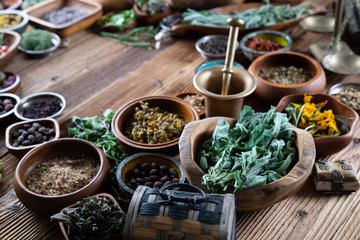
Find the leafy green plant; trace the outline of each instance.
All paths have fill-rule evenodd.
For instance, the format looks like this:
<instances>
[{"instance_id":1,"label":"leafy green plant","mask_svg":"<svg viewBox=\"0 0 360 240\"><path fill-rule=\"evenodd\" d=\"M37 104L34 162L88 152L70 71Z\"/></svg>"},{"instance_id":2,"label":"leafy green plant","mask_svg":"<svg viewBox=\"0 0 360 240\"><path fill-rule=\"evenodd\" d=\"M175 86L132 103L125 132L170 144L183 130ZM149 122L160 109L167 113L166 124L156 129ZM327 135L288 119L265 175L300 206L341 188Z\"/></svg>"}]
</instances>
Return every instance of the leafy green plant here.
<instances>
[{"instance_id":1,"label":"leafy green plant","mask_svg":"<svg viewBox=\"0 0 360 240\"><path fill-rule=\"evenodd\" d=\"M35 30L27 31L23 33L22 32L20 46L25 49L28 50L34 50L32 51L43 50L48 49L54 46L54 44L52 41L53 37L49 31L45 30L37 29L33 29Z\"/></svg>"},{"instance_id":2,"label":"leafy green plant","mask_svg":"<svg viewBox=\"0 0 360 240\"><path fill-rule=\"evenodd\" d=\"M145 13L147 13L153 16L158 14L159 13L166 12L168 9L168 2L165 0L135 0L135 2L140 10Z\"/></svg>"},{"instance_id":3,"label":"leafy green plant","mask_svg":"<svg viewBox=\"0 0 360 240\"><path fill-rule=\"evenodd\" d=\"M126 10L122 11L119 13L108 16L106 15L102 17L102 21L105 23L101 26L101 28L105 28L110 26L114 26L118 27L120 32L122 32L126 29L124 28L129 28L129 24L133 23L136 19L136 17L134 9L129 9L131 10Z\"/></svg>"},{"instance_id":4,"label":"leafy green plant","mask_svg":"<svg viewBox=\"0 0 360 240\"><path fill-rule=\"evenodd\" d=\"M199 157L199 164L202 170L206 173L202 178L202 182L211 192L220 193L226 191L229 187L233 187L235 191L260 186L276 180L287 174L290 168L296 152L295 148L293 145L294 134L290 128L292 127L286 115L282 113L274 113L275 106L265 113L255 113L253 109L245 105L232 129L228 122L223 119L219 120L211 138L204 142Z\"/></svg>"},{"instance_id":5,"label":"leafy green plant","mask_svg":"<svg viewBox=\"0 0 360 240\"><path fill-rule=\"evenodd\" d=\"M119 210L118 205L110 198L103 196L97 196L95 197L88 197L81 200L83 201L78 201L75 207L69 208L64 208L61 213L58 213L50 217L53 220L64 223L67 234L70 239L96 239L101 240L109 239L122 230L126 217L125 213Z\"/></svg>"}]
</instances>

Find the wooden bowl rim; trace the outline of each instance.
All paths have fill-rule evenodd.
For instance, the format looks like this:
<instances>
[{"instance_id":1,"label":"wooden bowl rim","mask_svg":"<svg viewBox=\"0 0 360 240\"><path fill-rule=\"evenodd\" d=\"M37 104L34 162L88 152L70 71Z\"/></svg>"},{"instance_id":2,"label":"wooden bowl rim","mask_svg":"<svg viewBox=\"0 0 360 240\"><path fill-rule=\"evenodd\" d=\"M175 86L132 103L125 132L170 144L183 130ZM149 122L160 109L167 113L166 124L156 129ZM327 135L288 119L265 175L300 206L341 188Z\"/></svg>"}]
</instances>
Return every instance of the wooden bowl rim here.
<instances>
[{"instance_id":1,"label":"wooden bowl rim","mask_svg":"<svg viewBox=\"0 0 360 240\"><path fill-rule=\"evenodd\" d=\"M256 58L250 65L248 69L255 77L256 79L265 84L268 85L275 87L280 88L292 89L305 86L310 84L318 80L321 76L322 74L325 78L325 73L322 67L319 62L318 62L313 58L307 55L300 53L292 51L280 51L278 52L273 52L267 53ZM265 59L270 58L275 55L285 55L294 56L294 55L302 58L306 61L313 65L317 70L314 77L311 79L303 83L297 84L293 84L289 85L273 83L264 79L261 77L256 73L256 69L258 69L257 65Z\"/></svg>"},{"instance_id":2,"label":"wooden bowl rim","mask_svg":"<svg viewBox=\"0 0 360 240\"><path fill-rule=\"evenodd\" d=\"M19 75L11 73L12 72L3 72L7 75L12 75L16 77L16 78L15 82L11 85L5 88L0 89L0 93L7 93L11 91L15 88L18 87L21 81L21 79Z\"/></svg>"}]
</instances>

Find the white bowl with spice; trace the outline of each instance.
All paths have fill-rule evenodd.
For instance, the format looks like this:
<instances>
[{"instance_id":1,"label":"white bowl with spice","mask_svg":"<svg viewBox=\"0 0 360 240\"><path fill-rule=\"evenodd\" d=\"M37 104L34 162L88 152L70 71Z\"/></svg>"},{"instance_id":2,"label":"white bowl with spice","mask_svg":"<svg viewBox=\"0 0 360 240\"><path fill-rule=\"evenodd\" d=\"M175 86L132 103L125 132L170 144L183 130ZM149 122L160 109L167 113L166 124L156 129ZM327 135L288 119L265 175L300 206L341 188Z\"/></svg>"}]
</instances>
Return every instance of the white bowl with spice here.
<instances>
[{"instance_id":1,"label":"white bowl with spice","mask_svg":"<svg viewBox=\"0 0 360 240\"><path fill-rule=\"evenodd\" d=\"M107 158L100 148L90 142L81 139L65 138L60 139L45 143L33 149L22 158L17 166L14 177L14 189L19 200L28 208L40 214L48 215L59 211L64 207L84 198L100 191L106 186L109 175L110 166Z\"/></svg>"},{"instance_id":2,"label":"white bowl with spice","mask_svg":"<svg viewBox=\"0 0 360 240\"><path fill-rule=\"evenodd\" d=\"M326 88L326 78L325 73L321 65L313 58L307 55L301 53L288 51L289 52L275 52L266 54L256 58L248 68L249 72L255 77L257 84L255 91L255 95L264 102L272 104L277 104L280 99L285 96L291 94L305 94L320 93Z\"/></svg>"},{"instance_id":3,"label":"white bowl with spice","mask_svg":"<svg viewBox=\"0 0 360 240\"><path fill-rule=\"evenodd\" d=\"M350 107L356 111L360 114L360 82L345 82L343 83L339 83L334 85L328 90L328 94L334 97L341 102Z\"/></svg>"}]
</instances>

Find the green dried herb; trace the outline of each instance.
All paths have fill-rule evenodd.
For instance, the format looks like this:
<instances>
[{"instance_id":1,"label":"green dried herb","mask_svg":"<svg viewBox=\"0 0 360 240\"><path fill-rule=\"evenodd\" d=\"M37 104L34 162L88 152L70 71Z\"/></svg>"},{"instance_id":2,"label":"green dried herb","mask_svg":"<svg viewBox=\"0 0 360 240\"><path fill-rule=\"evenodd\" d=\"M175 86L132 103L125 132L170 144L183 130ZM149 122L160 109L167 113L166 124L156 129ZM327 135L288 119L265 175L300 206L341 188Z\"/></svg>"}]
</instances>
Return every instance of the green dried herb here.
<instances>
[{"instance_id":1,"label":"green dried herb","mask_svg":"<svg viewBox=\"0 0 360 240\"><path fill-rule=\"evenodd\" d=\"M102 196L97 196L95 197L89 197L82 199L82 201L77 202L76 206L72 208L65 208L61 211L64 213L58 213L50 217L53 220L64 223L68 235L70 239L95 239L102 240L108 239L122 230L127 215L118 209L118 205L114 203L112 199Z\"/></svg>"},{"instance_id":2,"label":"green dried herb","mask_svg":"<svg viewBox=\"0 0 360 240\"><path fill-rule=\"evenodd\" d=\"M22 33L21 38L20 46L25 49L35 51L48 49L54 46L52 34L48 31L39 29L34 29L36 30L28 31Z\"/></svg>"},{"instance_id":3,"label":"green dried herb","mask_svg":"<svg viewBox=\"0 0 360 240\"><path fill-rule=\"evenodd\" d=\"M145 13L147 13L153 16L163 12L166 12L168 9L168 2L165 0L135 0L135 2L140 10Z\"/></svg>"},{"instance_id":4,"label":"green dried herb","mask_svg":"<svg viewBox=\"0 0 360 240\"><path fill-rule=\"evenodd\" d=\"M125 10L119 13L110 15L111 16L106 16L106 15L102 17L102 21L105 23L101 26L101 28L105 28L110 26L114 26L118 27L120 32L123 32L125 28L129 26L129 24L130 24L135 21L136 18L135 11L132 9L128 10Z\"/></svg>"}]
</instances>

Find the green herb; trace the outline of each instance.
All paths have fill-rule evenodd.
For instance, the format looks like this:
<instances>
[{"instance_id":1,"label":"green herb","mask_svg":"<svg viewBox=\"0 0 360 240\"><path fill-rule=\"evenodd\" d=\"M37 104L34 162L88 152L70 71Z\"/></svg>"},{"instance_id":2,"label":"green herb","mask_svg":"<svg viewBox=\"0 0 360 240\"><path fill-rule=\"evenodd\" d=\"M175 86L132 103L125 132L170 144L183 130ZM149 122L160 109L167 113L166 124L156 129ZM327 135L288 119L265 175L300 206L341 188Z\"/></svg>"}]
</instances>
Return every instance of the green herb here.
<instances>
[{"instance_id":1,"label":"green herb","mask_svg":"<svg viewBox=\"0 0 360 240\"><path fill-rule=\"evenodd\" d=\"M229 15L219 14L215 14L207 10L195 11L197 10L187 9L187 11L182 14L183 18L183 22L188 24L195 25L214 27L230 27L227 23L227 18L239 18L245 21L245 28L254 28L258 27L274 25L278 23L293 19L297 19L305 14L310 14L314 11L308 7L312 4L309 2L293 6L287 4L274 6L269 4L264 5L259 8L254 8L246 10L242 12L235 12Z\"/></svg>"},{"instance_id":2,"label":"green herb","mask_svg":"<svg viewBox=\"0 0 360 240\"><path fill-rule=\"evenodd\" d=\"M142 27L138 27L130 30L130 31L123 33L118 34L101 31L100 34L104 37L108 39L122 44L128 46L140 47L144 47L148 49L148 50L152 50L154 46L153 47L153 43L149 41L150 38L154 38L157 33L159 32L159 28L158 27L154 28L153 26L144 26Z\"/></svg>"},{"instance_id":3,"label":"green herb","mask_svg":"<svg viewBox=\"0 0 360 240\"><path fill-rule=\"evenodd\" d=\"M22 33L21 38L20 46L25 49L35 51L48 49L54 46L52 34L48 31L39 29L34 29L36 30L28 31Z\"/></svg>"},{"instance_id":4,"label":"green herb","mask_svg":"<svg viewBox=\"0 0 360 240\"><path fill-rule=\"evenodd\" d=\"M293 145L294 134L290 128L292 126L284 113L274 113L275 106L266 113L255 113L253 109L249 106L245 106L240 114L236 123L232 129L228 122L223 119L219 120L211 138L203 143L202 149L199 155L199 165L206 174L202 177L202 182L207 188L213 192L218 193L225 191L230 187L234 187L234 191L260 186L276 180L287 174L291 167L292 162L295 156L295 148Z\"/></svg>"},{"instance_id":5,"label":"green herb","mask_svg":"<svg viewBox=\"0 0 360 240\"><path fill-rule=\"evenodd\" d=\"M114 203L112 199L102 196L98 196L94 197L89 197L82 199L82 201L77 202L76 206L72 208L65 208L61 211L64 213L58 213L50 217L53 220L64 223L66 228L67 234L70 239L109 239L114 235L120 232L123 228L126 217L125 213L119 210L118 205Z\"/></svg>"},{"instance_id":6,"label":"green herb","mask_svg":"<svg viewBox=\"0 0 360 240\"><path fill-rule=\"evenodd\" d=\"M44 1L45 0L25 0L21 6L21 9L25 9L32 6Z\"/></svg>"},{"instance_id":7,"label":"green herb","mask_svg":"<svg viewBox=\"0 0 360 240\"><path fill-rule=\"evenodd\" d=\"M135 0L135 2L140 10L145 13L147 13L153 16L163 12L166 12L168 9L168 2L165 0Z\"/></svg>"},{"instance_id":8,"label":"green herb","mask_svg":"<svg viewBox=\"0 0 360 240\"><path fill-rule=\"evenodd\" d=\"M111 26L115 26L119 28L120 32L123 32L126 27L129 27L129 23L130 24L135 21L136 18L135 11L132 9L128 10L125 10L117 14L109 15L111 16L106 16L106 15L102 17L102 21L106 22L100 27L105 28Z\"/></svg>"}]
</instances>

